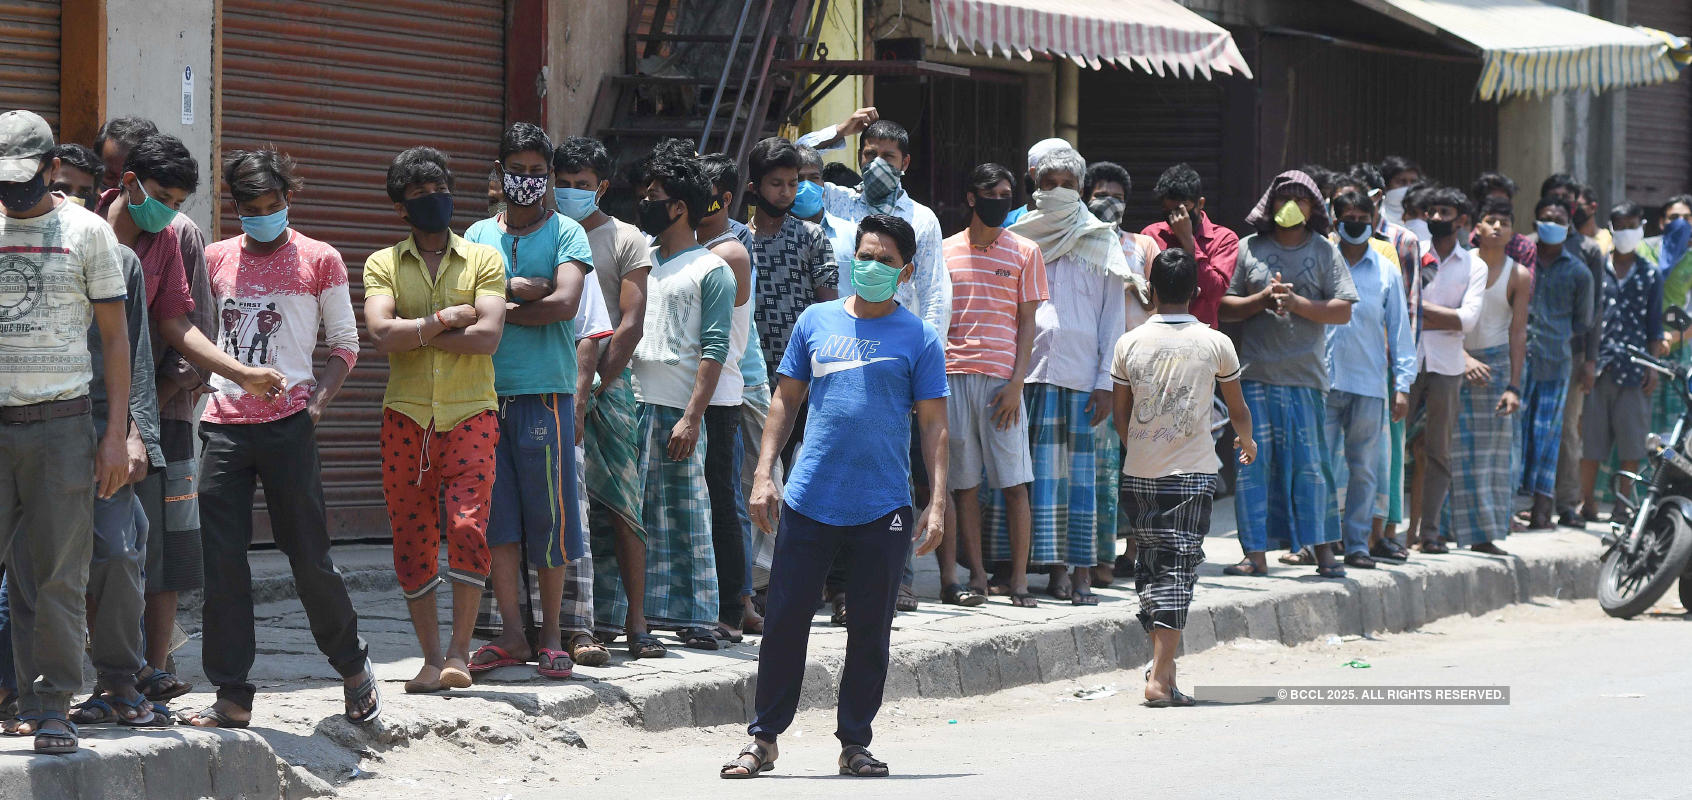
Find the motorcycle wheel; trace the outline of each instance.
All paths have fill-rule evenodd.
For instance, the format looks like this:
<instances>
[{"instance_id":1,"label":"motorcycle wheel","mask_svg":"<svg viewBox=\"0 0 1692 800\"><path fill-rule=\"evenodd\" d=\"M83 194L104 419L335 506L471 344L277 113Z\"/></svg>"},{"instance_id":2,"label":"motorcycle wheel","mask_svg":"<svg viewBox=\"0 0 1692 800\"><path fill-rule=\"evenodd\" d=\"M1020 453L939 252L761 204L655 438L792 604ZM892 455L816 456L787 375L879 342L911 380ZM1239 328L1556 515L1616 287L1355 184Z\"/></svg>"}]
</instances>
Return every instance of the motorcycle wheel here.
<instances>
[{"instance_id":1,"label":"motorcycle wheel","mask_svg":"<svg viewBox=\"0 0 1692 800\"><path fill-rule=\"evenodd\" d=\"M1644 539L1635 558L1627 559L1619 546L1606 557L1600 566L1598 596L1601 607L1610 617L1631 618L1651 607L1683 573L1692 554L1692 528L1674 508L1665 506L1659 509L1642 533ZM1682 598L1687 594L1682 588Z\"/></svg>"}]
</instances>

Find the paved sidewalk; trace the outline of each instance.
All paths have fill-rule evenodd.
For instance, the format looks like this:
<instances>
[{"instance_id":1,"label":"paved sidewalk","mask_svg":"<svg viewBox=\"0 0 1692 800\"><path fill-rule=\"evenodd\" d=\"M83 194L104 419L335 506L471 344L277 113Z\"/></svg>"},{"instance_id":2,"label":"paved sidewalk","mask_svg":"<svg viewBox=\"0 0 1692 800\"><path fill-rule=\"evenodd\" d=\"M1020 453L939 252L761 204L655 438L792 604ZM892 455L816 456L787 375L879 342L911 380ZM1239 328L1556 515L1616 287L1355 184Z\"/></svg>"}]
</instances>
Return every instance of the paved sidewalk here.
<instances>
[{"instance_id":1,"label":"paved sidewalk","mask_svg":"<svg viewBox=\"0 0 1692 800\"><path fill-rule=\"evenodd\" d=\"M259 661L252 677L260 687L253 730L241 731L88 729L83 753L71 759L29 757L26 739L0 739L0 797L297 797L324 793L379 761L384 750L439 739L466 749L580 745L570 720L600 714L651 730L744 722L750 713L756 669L756 637L717 653L686 650L668 635L669 658L631 662L622 646L613 646L613 663L605 668L578 668L575 680L542 680L530 666L498 669L470 690L430 696L404 696L401 686L421 665L403 602L394 586L387 547L337 547L336 558L351 585L385 696L382 722L372 730L358 729L342 720L339 681L314 647L279 553L253 554L259 597ZM1457 552L1444 556L1415 556L1407 565L1353 571L1346 581L1320 580L1308 569L1275 565L1271 579L1224 577L1220 569L1241 557L1233 534L1211 536L1184 645L1189 653L1242 637L1293 644L1335 635L1405 630L1444 616L1477 614L1540 596L1587 597L1595 590L1598 544L1595 533L1565 530L1508 537L1509 558ZM978 695L1013 686L1141 665L1150 658L1150 643L1136 621L1131 581L1100 590L1101 605L1085 609L1046 598L1037 609L1014 608L1001 597L974 611L937 604L937 576L931 558L922 560L917 591L927 600L919 611L896 618L888 697ZM819 614L814 628L804 706L831 706L846 634ZM177 653L180 674L199 689L172 707L200 707L213 699L199 667L198 610L181 618L193 639ZM1217 503L1215 529L1233 529L1232 501Z\"/></svg>"}]
</instances>

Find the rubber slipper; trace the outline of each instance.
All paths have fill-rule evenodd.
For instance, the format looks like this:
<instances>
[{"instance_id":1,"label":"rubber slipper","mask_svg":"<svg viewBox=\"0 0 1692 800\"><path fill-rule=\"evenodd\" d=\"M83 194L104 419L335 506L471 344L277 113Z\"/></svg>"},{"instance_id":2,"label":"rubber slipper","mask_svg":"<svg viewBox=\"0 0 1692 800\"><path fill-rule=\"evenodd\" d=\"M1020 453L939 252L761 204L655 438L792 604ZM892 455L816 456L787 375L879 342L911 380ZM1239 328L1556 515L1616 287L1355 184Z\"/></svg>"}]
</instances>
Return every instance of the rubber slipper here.
<instances>
[{"instance_id":1,"label":"rubber slipper","mask_svg":"<svg viewBox=\"0 0 1692 800\"><path fill-rule=\"evenodd\" d=\"M468 671L472 674L479 674L503 667L521 665L527 662L513 656L503 648L497 645L490 643L479 648L472 654L471 661L468 665ZM480 661L476 660L485 653L495 657L490 661Z\"/></svg>"},{"instance_id":2,"label":"rubber slipper","mask_svg":"<svg viewBox=\"0 0 1692 800\"><path fill-rule=\"evenodd\" d=\"M1248 559L1233 565L1228 566L1223 569L1223 574L1231 576L1260 577L1267 577L1269 573L1266 567L1260 569Z\"/></svg>"},{"instance_id":3,"label":"rubber slipper","mask_svg":"<svg viewBox=\"0 0 1692 800\"><path fill-rule=\"evenodd\" d=\"M173 673L163 670L156 670L146 678L137 681L136 688L144 694L150 700L166 702L191 692L193 685L180 681ZM159 688L160 683L166 684L166 688Z\"/></svg>"},{"instance_id":4,"label":"rubber slipper","mask_svg":"<svg viewBox=\"0 0 1692 800\"><path fill-rule=\"evenodd\" d=\"M628 647L630 656L636 659L663 658L667 656L667 648L660 640L649 632L629 636Z\"/></svg>"},{"instance_id":5,"label":"rubber slipper","mask_svg":"<svg viewBox=\"0 0 1692 800\"><path fill-rule=\"evenodd\" d=\"M1099 603L1099 596L1091 591L1086 592L1074 592L1071 596L1071 604L1077 606L1097 606Z\"/></svg>"},{"instance_id":6,"label":"rubber slipper","mask_svg":"<svg viewBox=\"0 0 1692 800\"><path fill-rule=\"evenodd\" d=\"M135 717L126 719L121 713L116 714L115 722L123 726L141 728L170 727L173 723L167 712L162 715L157 710L162 704L151 701L143 697L133 702L108 694L107 698L113 703L136 712Z\"/></svg>"},{"instance_id":7,"label":"rubber slipper","mask_svg":"<svg viewBox=\"0 0 1692 800\"><path fill-rule=\"evenodd\" d=\"M572 676L574 663L570 655L564 651L543 648L539 650L536 670L541 676L551 679L568 679Z\"/></svg>"},{"instance_id":8,"label":"rubber slipper","mask_svg":"<svg viewBox=\"0 0 1692 800\"><path fill-rule=\"evenodd\" d=\"M1172 689L1170 698L1143 701L1143 705L1150 708L1190 707L1196 704L1196 699L1176 689Z\"/></svg>"},{"instance_id":9,"label":"rubber slipper","mask_svg":"<svg viewBox=\"0 0 1692 800\"><path fill-rule=\"evenodd\" d=\"M947 587L942 593L942 603L968 608L980 606L987 602L988 597L961 583Z\"/></svg>"},{"instance_id":10,"label":"rubber slipper","mask_svg":"<svg viewBox=\"0 0 1692 800\"><path fill-rule=\"evenodd\" d=\"M380 693L371 663L367 657L364 666L365 680L356 687L350 688L343 687L344 703L344 712L347 719L355 724L365 725L374 722L380 715L382 707ZM370 709L359 716L355 710L360 707L367 698L372 700Z\"/></svg>"},{"instance_id":11,"label":"rubber slipper","mask_svg":"<svg viewBox=\"0 0 1692 800\"><path fill-rule=\"evenodd\" d=\"M114 707L102 697L93 697L72 707L69 716L70 721L79 725L103 725L119 722L120 718Z\"/></svg>"},{"instance_id":12,"label":"rubber slipper","mask_svg":"<svg viewBox=\"0 0 1692 800\"><path fill-rule=\"evenodd\" d=\"M184 710L177 713L176 718L181 724L192 727L213 727L221 729L244 729L249 727L251 720L238 720L234 719L214 706L211 706L196 712ZM208 720L213 721L213 725L196 725L194 719Z\"/></svg>"},{"instance_id":13,"label":"rubber slipper","mask_svg":"<svg viewBox=\"0 0 1692 800\"><path fill-rule=\"evenodd\" d=\"M55 714L38 716L29 720L36 723L33 749L35 753L47 755L66 755L75 753L79 748L79 732L77 726L62 715ZM51 731L44 729L44 725L55 722L64 727L64 731ZM50 744L53 740L68 741L68 744Z\"/></svg>"},{"instance_id":14,"label":"rubber slipper","mask_svg":"<svg viewBox=\"0 0 1692 800\"><path fill-rule=\"evenodd\" d=\"M569 642L571 660L577 665L593 667L604 666L610 662L610 652L590 635L585 633L576 633Z\"/></svg>"},{"instance_id":15,"label":"rubber slipper","mask_svg":"<svg viewBox=\"0 0 1692 800\"><path fill-rule=\"evenodd\" d=\"M722 642L718 638L713 630L701 627L689 627L678 632L678 636L682 641L683 646L688 648L709 651L715 651L720 649Z\"/></svg>"},{"instance_id":16,"label":"rubber slipper","mask_svg":"<svg viewBox=\"0 0 1692 800\"><path fill-rule=\"evenodd\" d=\"M473 679L464 663L456 658L449 658L440 672L440 683L442 687L449 689L462 689L472 687Z\"/></svg>"}]
</instances>

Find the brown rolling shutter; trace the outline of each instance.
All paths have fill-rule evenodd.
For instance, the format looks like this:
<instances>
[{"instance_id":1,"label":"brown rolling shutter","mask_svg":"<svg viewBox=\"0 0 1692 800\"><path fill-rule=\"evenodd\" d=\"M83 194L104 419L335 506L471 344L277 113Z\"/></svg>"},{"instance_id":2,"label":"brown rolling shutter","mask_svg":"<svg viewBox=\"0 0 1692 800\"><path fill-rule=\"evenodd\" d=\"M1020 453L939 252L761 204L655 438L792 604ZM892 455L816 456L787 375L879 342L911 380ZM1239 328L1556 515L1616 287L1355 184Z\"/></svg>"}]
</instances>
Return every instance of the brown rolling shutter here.
<instances>
[{"instance_id":1,"label":"brown rolling shutter","mask_svg":"<svg viewBox=\"0 0 1692 800\"><path fill-rule=\"evenodd\" d=\"M1647 206L1661 205L1668 197L1692 189L1692 81L1683 76L1672 83L1627 89L1626 184L1628 198ZM1692 35L1692 4L1684 0L1632 0L1628 5L1628 22L1667 31L1679 35Z\"/></svg>"},{"instance_id":2,"label":"brown rolling shutter","mask_svg":"<svg viewBox=\"0 0 1692 800\"><path fill-rule=\"evenodd\" d=\"M290 0L226 0L224 7L221 146L226 150L272 146L294 157L306 184L290 212L290 223L301 232L337 246L350 269L355 308L363 302L361 266L370 253L399 241L408 232L385 193L386 169L394 154L414 145L436 146L449 156L454 174L457 231L486 215L486 177L494 161L504 122L504 0ZM386 358L372 351L367 338L357 366L318 433L332 536L342 538L387 537L377 442L387 370ZM241 230L229 203L223 203L220 231L226 237Z\"/></svg>"},{"instance_id":3,"label":"brown rolling shutter","mask_svg":"<svg viewBox=\"0 0 1692 800\"><path fill-rule=\"evenodd\" d=\"M1124 214L1127 228L1135 231L1164 217L1161 205L1151 191L1159 175L1170 166L1186 162L1199 173L1208 194L1214 195L1223 183L1224 88L1213 81L1158 76L1134 70L1081 70L1079 115L1080 149L1089 162L1113 161L1127 169L1134 183ZM1235 221L1218 213L1215 196L1208 199L1211 219L1225 225Z\"/></svg>"},{"instance_id":4,"label":"brown rolling shutter","mask_svg":"<svg viewBox=\"0 0 1692 800\"><path fill-rule=\"evenodd\" d=\"M41 114L57 132L60 112L60 0L0 0L0 110L27 109Z\"/></svg>"}]
</instances>

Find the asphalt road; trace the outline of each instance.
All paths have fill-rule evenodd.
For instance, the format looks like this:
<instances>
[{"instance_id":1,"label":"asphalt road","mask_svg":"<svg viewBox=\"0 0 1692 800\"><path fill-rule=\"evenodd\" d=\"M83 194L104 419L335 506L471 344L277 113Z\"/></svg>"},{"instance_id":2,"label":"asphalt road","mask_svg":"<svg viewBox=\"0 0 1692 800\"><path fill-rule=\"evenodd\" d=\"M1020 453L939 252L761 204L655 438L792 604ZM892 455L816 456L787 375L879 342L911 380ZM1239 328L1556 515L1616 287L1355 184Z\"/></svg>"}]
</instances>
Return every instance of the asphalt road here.
<instances>
[{"instance_id":1,"label":"asphalt road","mask_svg":"<svg viewBox=\"0 0 1692 800\"><path fill-rule=\"evenodd\" d=\"M1241 641L1181 660L1181 684L1190 691L1202 686L1485 685L1510 687L1509 706L1368 706L1205 703L1194 708L1154 710L1140 706L1142 686L1137 672L1119 672L954 701L912 700L883 708L874 749L896 774L879 780L838 777L832 712L803 713L785 737L776 770L754 781L721 781L716 768L744 743L742 730L729 727L649 733L614 724L581 726L585 748L560 747L555 757L509 763L488 752L467 763L439 752L391 753L378 774L342 787L343 797L390 796L396 790L494 798L634 796L831 798L855 796L929 798L1251 797L1256 798L1692 798L1692 762L1686 745L1692 712L1692 630L1683 616L1666 612L1628 622L1606 619L1592 602L1562 603L1552 600L1477 617L1443 621L1413 633L1293 647ZM1103 686L1118 693L1101 699L1075 700L1075 690Z\"/></svg>"}]
</instances>

